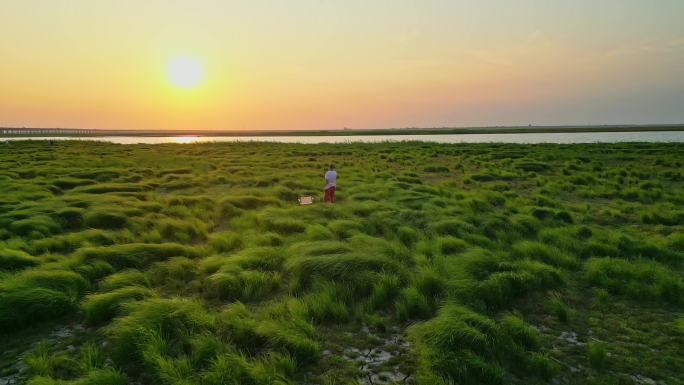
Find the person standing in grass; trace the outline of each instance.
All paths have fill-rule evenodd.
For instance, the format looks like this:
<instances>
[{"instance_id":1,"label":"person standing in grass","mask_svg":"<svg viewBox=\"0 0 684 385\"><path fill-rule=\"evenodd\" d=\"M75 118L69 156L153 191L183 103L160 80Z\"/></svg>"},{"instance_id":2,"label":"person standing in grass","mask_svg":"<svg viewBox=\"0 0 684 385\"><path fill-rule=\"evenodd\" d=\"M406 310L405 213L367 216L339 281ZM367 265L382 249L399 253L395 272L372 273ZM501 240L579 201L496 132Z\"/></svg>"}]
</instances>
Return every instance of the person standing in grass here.
<instances>
[{"instance_id":1,"label":"person standing in grass","mask_svg":"<svg viewBox=\"0 0 684 385\"><path fill-rule=\"evenodd\" d=\"M336 186L336 182L337 174L334 165L330 164L328 169L325 174L325 178L326 184L324 190L323 205L327 202L334 204L334 197Z\"/></svg>"}]
</instances>

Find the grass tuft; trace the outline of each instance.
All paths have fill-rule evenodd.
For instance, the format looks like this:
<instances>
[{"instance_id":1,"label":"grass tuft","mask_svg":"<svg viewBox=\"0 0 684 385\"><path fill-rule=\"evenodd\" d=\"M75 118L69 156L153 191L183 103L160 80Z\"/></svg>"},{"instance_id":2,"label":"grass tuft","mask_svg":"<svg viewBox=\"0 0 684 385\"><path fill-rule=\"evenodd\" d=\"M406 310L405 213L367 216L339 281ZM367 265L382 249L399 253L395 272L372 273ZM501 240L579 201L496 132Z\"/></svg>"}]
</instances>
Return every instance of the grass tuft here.
<instances>
[{"instance_id":1,"label":"grass tuft","mask_svg":"<svg viewBox=\"0 0 684 385\"><path fill-rule=\"evenodd\" d=\"M650 301L654 300L677 305L684 305L684 282L681 277L658 262L643 260L632 261L614 258L590 258L585 265L585 276L589 282L604 288L615 294L625 295L631 298Z\"/></svg>"},{"instance_id":2,"label":"grass tuft","mask_svg":"<svg viewBox=\"0 0 684 385\"><path fill-rule=\"evenodd\" d=\"M120 311L122 303L141 300L145 298L155 296L155 292L147 288L132 286L127 286L104 293L91 294L85 297L81 305L86 321L91 324L100 324L113 318Z\"/></svg>"},{"instance_id":3,"label":"grass tuft","mask_svg":"<svg viewBox=\"0 0 684 385\"><path fill-rule=\"evenodd\" d=\"M242 270L240 271L220 271L209 276L205 284L205 291L206 295L223 300L238 300L245 301L263 299L275 291L281 285L281 277L279 273L275 272L267 272L251 270Z\"/></svg>"},{"instance_id":4,"label":"grass tuft","mask_svg":"<svg viewBox=\"0 0 684 385\"><path fill-rule=\"evenodd\" d=\"M587 342L587 359L590 366L594 369L601 371L605 369L608 365L608 356L607 351L603 343L593 341Z\"/></svg>"},{"instance_id":5,"label":"grass tuft","mask_svg":"<svg viewBox=\"0 0 684 385\"><path fill-rule=\"evenodd\" d=\"M125 227L128 223L128 218L125 214L106 210L108 211L90 211L85 216L85 225L91 228L104 229L120 229Z\"/></svg>"},{"instance_id":6,"label":"grass tuft","mask_svg":"<svg viewBox=\"0 0 684 385\"><path fill-rule=\"evenodd\" d=\"M140 344L156 332L162 338L169 351L179 350L189 334L210 330L213 320L200 303L191 300L179 299L148 298L141 301L122 303L121 308L122 315L104 328L105 333L109 337L113 344L112 356L117 363L122 364L135 361L134 357L142 359L147 344Z\"/></svg>"},{"instance_id":7,"label":"grass tuft","mask_svg":"<svg viewBox=\"0 0 684 385\"><path fill-rule=\"evenodd\" d=\"M117 268L145 267L155 262L161 261L176 256L195 257L199 255L198 251L194 248L174 243L148 244L139 243L131 243L100 247L83 248L79 250L78 255L86 260L95 259L100 259L105 261Z\"/></svg>"},{"instance_id":8,"label":"grass tuft","mask_svg":"<svg viewBox=\"0 0 684 385\"><path fill-rule=\"evenodd\" d=\"M39 259L34 257L23 251L19 250L15 250L3 248L0 248L0 270L15 270L38 265L40 261Z\"/></svg>"}]
</instances>

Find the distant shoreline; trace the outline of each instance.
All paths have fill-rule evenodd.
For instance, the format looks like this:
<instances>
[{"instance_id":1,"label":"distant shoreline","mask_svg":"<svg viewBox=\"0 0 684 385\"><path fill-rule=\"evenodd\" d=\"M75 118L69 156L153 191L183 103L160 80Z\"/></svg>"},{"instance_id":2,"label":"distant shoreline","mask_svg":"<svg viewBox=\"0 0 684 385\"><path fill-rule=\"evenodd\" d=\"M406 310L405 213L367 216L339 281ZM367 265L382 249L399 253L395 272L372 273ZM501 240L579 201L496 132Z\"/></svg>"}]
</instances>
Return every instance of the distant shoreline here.
<instances>
[{"instance_id":1,"label":"distant shoreline","mask_svg":"<svg viewBox=\"0 0 684 385\"><path fill-rule=\"evenodd\" d=\"M149 137L178 136L204 136L208 137L221 136L234 136L238 137L251 136L347 136L370 135L438 135L461 134L509 134L532 133L577 133L600 132L637 132L670 131L684 131L684 124L674 124L670 125L612 125L590 126L515 126L481 127L437 128L399 128L365 129L305 130L268 130L248 131L226 130L110 130L88 129L40 128L18 128L0 127L0 137L74 137L132 136Z\"/></svg>"}]
</instances>

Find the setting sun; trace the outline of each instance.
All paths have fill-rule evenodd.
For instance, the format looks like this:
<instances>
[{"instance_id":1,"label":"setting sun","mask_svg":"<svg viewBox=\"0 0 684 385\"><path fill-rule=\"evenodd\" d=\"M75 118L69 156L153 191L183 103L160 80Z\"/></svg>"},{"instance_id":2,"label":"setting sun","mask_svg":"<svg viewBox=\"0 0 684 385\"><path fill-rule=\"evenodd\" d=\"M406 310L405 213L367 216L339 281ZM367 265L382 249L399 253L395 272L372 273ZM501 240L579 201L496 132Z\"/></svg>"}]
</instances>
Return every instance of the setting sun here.
<instances>
[{"instance_id":1,"label":"setting sun","mask_svg":"<svg viewBox=\"0 0 684 385\"><path fill-rule=\"evenodd\" d=\"M197 86L202 80L204 76L203 66L197 59L190 57L182 56L184 57L175 57L168 62L167 71L169 80L173 85L184 88L189 88Z\"/></svg>"}]
</instances>

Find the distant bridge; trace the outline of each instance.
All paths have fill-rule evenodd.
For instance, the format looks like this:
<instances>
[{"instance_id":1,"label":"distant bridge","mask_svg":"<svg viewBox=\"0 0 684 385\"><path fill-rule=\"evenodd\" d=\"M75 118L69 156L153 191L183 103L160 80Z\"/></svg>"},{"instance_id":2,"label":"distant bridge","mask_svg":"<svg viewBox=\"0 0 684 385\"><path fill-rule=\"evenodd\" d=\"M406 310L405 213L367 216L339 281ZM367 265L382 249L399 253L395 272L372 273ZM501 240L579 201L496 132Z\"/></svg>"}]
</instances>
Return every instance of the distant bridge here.
<instances>
[{"instance_id":1,"label":"distant bridge","mask_svg":"<svg viewBox=\"0 0 684 385\"><path fill-rule=\"evenodd\" d=\"M3 136L67 136L90 135L96 135L101 133L101 131L88 129L72 128L16 128L0 127L0 135Z\"/></svg>"},{"instance_id":2,"label":"distant bridge","mask_svg":"<svg viewBox=\"0 0 684 385\"><path fill-rule=\"evenodd\" d=\"M69 136L92 135L102 134L103 131L91 129L74 129L52 128L0 128L0 136Z\"/></svg>"}]
</instances>

